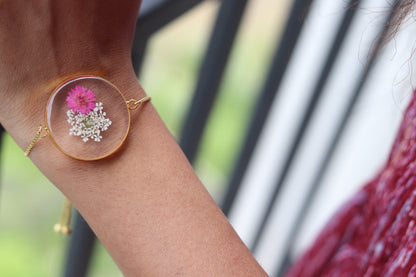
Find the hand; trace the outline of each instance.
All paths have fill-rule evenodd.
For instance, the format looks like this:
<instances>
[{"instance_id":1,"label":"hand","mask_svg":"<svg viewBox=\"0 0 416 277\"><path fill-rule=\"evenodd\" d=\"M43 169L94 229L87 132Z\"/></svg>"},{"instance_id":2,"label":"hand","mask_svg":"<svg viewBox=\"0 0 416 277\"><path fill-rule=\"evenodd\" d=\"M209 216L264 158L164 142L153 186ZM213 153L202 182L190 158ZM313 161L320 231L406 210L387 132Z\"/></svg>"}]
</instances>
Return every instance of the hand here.
<instances>
[{"instance_id":1,"label":"hand","mask_svg":"<svg viewBox=\"0 0 416 277\"><path fill-rule=\"evenodd\" d=\"M19 143L21 138L26 140L32 135L38 124L42 122L43 112L50 92L56 85L69 76L77 74L93 74L111 78L116 75L133 76L131 64L131 48L135 25L141 1L137 0L102 0L98 1L64 0L38 0L34 1L16 0L0 0L0 122Z\"/></svg>"}]
</instances>

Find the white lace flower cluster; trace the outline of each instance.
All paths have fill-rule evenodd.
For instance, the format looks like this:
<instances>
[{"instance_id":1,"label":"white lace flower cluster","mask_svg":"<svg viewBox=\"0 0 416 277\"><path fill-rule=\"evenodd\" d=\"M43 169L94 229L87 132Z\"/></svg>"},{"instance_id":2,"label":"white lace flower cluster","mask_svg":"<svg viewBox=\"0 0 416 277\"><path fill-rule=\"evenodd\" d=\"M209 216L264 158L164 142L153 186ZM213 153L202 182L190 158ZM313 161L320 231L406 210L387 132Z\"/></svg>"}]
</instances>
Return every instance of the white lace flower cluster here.
<instances>
[{"instance_id":1,"label":"white lace flower cluster","mask_svg":"<svg viewBox=\"0 0 416 277\"><path fill-rule=\"evenodd\" d=\"M95 106L93 110L87 114L83 114L80 112L76 113L71 109L67 111L68 119L68 123L72 126L68 135L79 136L86 142L91 139L99 143L102 139L101 132L106 131L112 123L108 118L105 118L106 114L103 110L103 107L101 102L95 104Z\"/></svg>"}]
</instances>

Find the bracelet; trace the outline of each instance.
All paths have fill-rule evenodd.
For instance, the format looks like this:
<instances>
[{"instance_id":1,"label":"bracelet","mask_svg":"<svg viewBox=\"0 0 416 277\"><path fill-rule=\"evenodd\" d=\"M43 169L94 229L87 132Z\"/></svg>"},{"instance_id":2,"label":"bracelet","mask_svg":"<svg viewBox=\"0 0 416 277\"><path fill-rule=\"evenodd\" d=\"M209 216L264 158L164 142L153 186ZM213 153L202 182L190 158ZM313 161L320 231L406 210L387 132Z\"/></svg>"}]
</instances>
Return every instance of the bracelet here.
<instances>
[{"instance_id":1,"label":"bracelet","mask_svg":"<svg viewBox=\"0 0 416 277\"><path fill-rule=\"evenodd\" d=\"M105 79L94 76L80 76L68 80L59 85L51 94L45 112L45 123L40 125L32 141L27 148L23 155L28 156L39 139L49 137L58 150L71 158L83 161L93 161L105 158L118 151L126 139L130 128L130 111L137 109L142 104L151 100L150 96L138 100L132 99L127 101L117 87Z\"/></svg>"},{"instance_id":2,"label":"bracelet","mask_svg":"<svg viewBox=\"0 0 416 277\"><path fill-rule=\"evenodd\" d=\"M37 142L44 137L48 137L59 151L71 158L82 161L95 161L108 157L121 148L129 133L131 121L130 112L137 109L143 104L151 100L148 96L138 100L132 99L127 101L117 87L110 82L100 77L94 76L78 76L65 81L58 86L51 94L45 110L45 123L40 125L32 141L25 150L24 154L27 158ZM70 222L72 206L71 202L65 197L63 210L59 222L53 227L57 233L66 234L71 234Z\"/></svg>"}]
</instances>

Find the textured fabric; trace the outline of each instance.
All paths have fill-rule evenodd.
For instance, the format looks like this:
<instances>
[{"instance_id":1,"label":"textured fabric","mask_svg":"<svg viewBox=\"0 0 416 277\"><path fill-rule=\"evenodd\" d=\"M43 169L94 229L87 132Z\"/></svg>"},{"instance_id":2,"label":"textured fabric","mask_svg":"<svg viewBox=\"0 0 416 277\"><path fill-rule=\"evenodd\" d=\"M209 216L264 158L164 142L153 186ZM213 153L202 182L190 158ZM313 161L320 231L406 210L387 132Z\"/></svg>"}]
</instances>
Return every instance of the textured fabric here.
<instances>
[{"instance_id":1,"label":"textured fabric","mask_svg":"<svg viewBox=\"0 0 416 277\"><path fill-rule=\"evenodd\" d=\"M310 249L299 259L287 273L286 277L301 277L332 276L336 277L373 276L416 276L416 96L415 92L406 113L387 162L378 175L341 208L326 226Z\"/></svg>"}]
</instances>

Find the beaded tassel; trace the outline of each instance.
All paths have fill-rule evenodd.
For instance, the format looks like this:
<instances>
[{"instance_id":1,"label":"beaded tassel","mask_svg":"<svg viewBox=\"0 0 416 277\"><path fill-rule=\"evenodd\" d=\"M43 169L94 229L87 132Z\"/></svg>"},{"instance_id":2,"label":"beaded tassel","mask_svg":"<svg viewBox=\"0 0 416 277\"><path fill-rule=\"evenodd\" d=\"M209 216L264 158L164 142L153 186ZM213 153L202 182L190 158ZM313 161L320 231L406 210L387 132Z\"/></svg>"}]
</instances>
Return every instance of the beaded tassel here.
<instances>
[{"instance_id":1,"label":"beaded tassel","mask_svg":"<svg viewBox=\"0 0 416 277\"><path fill-rule=\"evenodd\" d=\"M70 226L70 222L72 209L72 205L70 201L66 198L65 197L63 209L61 215L59 222L54 226L54 230L55 232L60 234L69 235L72 231L71 227Z\"/></svg>"}]
</instances>

